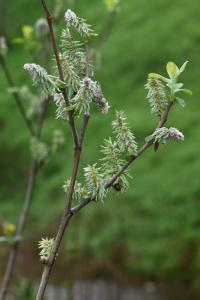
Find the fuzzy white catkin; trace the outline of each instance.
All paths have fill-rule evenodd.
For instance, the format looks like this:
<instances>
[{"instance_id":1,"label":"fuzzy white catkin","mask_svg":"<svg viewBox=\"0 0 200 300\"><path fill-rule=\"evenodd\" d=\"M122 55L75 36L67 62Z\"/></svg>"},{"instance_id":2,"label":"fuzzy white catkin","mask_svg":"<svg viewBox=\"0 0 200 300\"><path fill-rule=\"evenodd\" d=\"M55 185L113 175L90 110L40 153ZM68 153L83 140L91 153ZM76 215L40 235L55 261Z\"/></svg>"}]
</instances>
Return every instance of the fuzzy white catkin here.
<instances>
[{"instance_id":1,"label":"fuzzy white catkin","mask_svg":"<svg viewBox=\"0 0 200 300\"><path fill-rule=\"evenodd\" d=\"M30 74L32 78L33 84L34 85L40 88L42 92L46 97L50 95L53 95L55 90L55 84L53 80L52 80L50 76L44 68L39 65L35 64L25 64L24 66L24 70L25 70Z\"/></svg>"},{"instance_id":2,"label":"fuzzy white catkin","mask_svg":"<svg viewBox=\"0 0 200 300\"><path fill-rule=\"evenodd\" d=\"M168 105L168 99L166 93L165 87L163 83L160 80L151 78L152 79L148 79L147 83L144 88L148 90L147 98L149 101L150 106L151 110L151 113L156 115L161 116L166 109Z\"/></svg>"},{"instance_id":3,"label":"fuzzy white catkin","mask_svg":"<svg viewBox=\"0 0 200 300\"><path fill-rule=\"evenodd\" d=\"M156 129L154 133L150 136L146 138L147 141L154 140L154 143L158 142L164 144L165 144L169 141L167 140L173 139L179 141L184 141L184 137L183 133L178 130L177 128L171 127L169 128L164 127Z\"/></svg>"},{"instance_id":4,"label":"fuzzy white catkin","mask_svg":"<svg viewBox=\"0 0 200 300\"><path fill-rule=\"evenodd\" d=\"M96 199L97 200L101 200L101 202L106 195L106 191L104 185L104 177L102 173L100 168L97 167L97 164L93 164L95 165L88 165L88 166L84 168L84 176L86 181L87 187L91 197Z\"/></svg>"},{"instance_id":5,"label":"fuzzy white catkin","mask_svg":"<svg viewBox=\"0 0 200 300\"><path fill-rule=\"evenodd\" d=\"M86 23L87 22L83 19L78 17L72 10L68 9L65 14L65 19L67 26L71 26L75 28L79 33L82 37L86 37L90 36L93 32L90 25Z\"/></svg>"},{"instance_id":6,"label":"fuzzy white catkin","mask_svg":"<svg viewBox=\"0 0 200 300\"><path fill-rule=\"evenodd\" d=\"M128 125L127 120L127 119L124 112L120 111L117 111L116 114L116 118L112 123L113 132L116 134L117 141L119 148L121 152L128 152L128 154L133 155L137 155L137 148L138 148L136 140L134 135L131 131Z\"/></svg>"}]
</instances>

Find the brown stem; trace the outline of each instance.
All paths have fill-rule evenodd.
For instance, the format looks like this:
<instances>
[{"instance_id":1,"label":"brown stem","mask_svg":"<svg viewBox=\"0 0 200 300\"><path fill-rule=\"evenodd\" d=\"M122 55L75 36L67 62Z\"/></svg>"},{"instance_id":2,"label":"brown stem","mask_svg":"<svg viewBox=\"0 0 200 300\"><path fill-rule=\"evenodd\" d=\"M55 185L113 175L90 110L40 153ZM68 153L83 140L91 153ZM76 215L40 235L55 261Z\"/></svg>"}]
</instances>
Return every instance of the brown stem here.
<instances>
[{"instance_id":1,"label":"brown stem","mask_svg":"<svg viewBox=\"0 0 200 300\"><path fill-rule=\"evenodd\" d=\"M61 221L52 250L49 258L47 263L44 268L36 300L39 300L44 299L43 298L48 281L55 261L56 255L60 246L63 236L71 218L73 215L71 212L71 207L73 196L74 189L78 172L79 165L81 153L81 149L83 142L89 118L89 115L85 114L83 124L80 137L80 146L74 150L74 159L71 179L70 182L69 193L68 191L66 207L63 214Z\"/></svg>"},{"instance_id":2,"label":"brown stem","mask_svg":"<svg viewBox=\"0 0 200 300\"><path fill-rule=\"evenodd\" d=\"M74 160L72 173L69 190L67 197L67 204L58 230L51 254L46 265L45 265L42 276L41 281L36 299L39 300L43 299L43 298L48 281L50 275L54 264L55 258L57 253L64 234L67 226L72 216L71 210L71 206L75 183L76 181L79 165L81 152L81 148L78 148L74 150Z\"/></svg>"},{"instance_id":3,"label":"brown stem","mask_svg":"<svg viewBox=\"0 0 200 300\"><path fill-rule=\"evenodd\" d=\"M80 132L79 141L81 146L82 146L86 130L87 126L89 121L90 115L86 113L87 114L84 114L82 127Z\"/></svg>"},{"instance_id":4,"label":"brown stem","mask_svg":"<svg viewBox=\"0 0 200 300\"><path fill-rule=\"evenodd\" d=\"M82 149L78 148L74 150L74 160L72 173L69 190L67 198L67 204L62 217L61 221L53 246L50 256L47 263L44 268L36 300L38 300L43 299L43 298L45 291L55 260L58 250L64 234L67 226L72 216L71 209L71 205L74 189L75 184L77 176L79 164L80 160L81 150Z\"/></svg>"},{"instance_id":5,"label":"brown stem","mask_svg":"<svg viewBox=\"0 0 200 300\"><path fill-rule=\"evenodd\" d=\"M16 236L22 236L27 220L28 215L32 198L34 186L35 185L36 173L36 165L34 162L31 166L29 175L28 180L27 188L25 197L24 204L19 220L16 231ZM21 241L22 240L18 240L13 246L9 255L8 262L7 261L6 272L5 270L3 281L0 292L0 300L4 300L6 296L8 289L9 284L17 257L18 251Z\"/></svg>"},{"instance_id":6,"label":"brown stem","mask_svg":"<svg viewBox=\"0 0 200 300\"><path fill-rule=\"evenodd\" d=\"M72 216L72 214L70 213L66 213L66 211L63 215L58 231L56 237L55 242L54 242L52 251L47 264L45 265L42 276L36 299L36 300L40 300L43 299L43 298L48 281L53 267L58 250L62 239L68 224Z\"/></svg>"},{"instance_id":7,"label":"brown stem","mask_svg":"<svg viewBox=\"0 0 200 300\"><path fill-rule=\"evenodd\" d=\"M53 27L53 17L49 11L47 6L45 0L41 0L42 5L45 13L48 24L51 41L55 57L57 67L59 75L60 80L64 82L64 76L60 60L59 55L59 53L57 45ZM73 111L69 111L68 113L69 117L69 122L71 129L74 142L74 148L79 147L79 143L78 136L74 120L74 115L73 117L74 112ZM70 105L69 99L68 96L66 89L63 89L61 90L65 101L66 106L69 107Z\"/></svg>"},{"instance_id":8,"label":"brown stem","mask_svg":"<svg viewBox=\"0 0 200 300\"><path fill-rule=\"evenodd\" d=\"M32 124L32 122L27 118L26 113L21 101L19 94L15 89L14 81L13 80L10 72L7 66L5 59L1 56L0 57L0 62L5 76L9 86L12 90L12 94L15 99L17 106L22 116L31 135L34 136L34 130Z\"/></svg>"}]
</instances>

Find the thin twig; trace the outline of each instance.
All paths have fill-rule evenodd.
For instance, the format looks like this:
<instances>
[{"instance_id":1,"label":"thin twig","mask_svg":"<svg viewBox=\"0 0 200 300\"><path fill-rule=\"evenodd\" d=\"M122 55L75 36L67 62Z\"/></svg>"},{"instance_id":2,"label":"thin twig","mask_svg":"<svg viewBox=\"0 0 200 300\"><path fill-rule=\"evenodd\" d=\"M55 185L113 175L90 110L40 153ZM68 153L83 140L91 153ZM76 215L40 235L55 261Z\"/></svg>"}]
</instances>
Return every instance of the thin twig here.
<instances>
[{"instance_id":1,"label":"thin twig","mask_svg":"<svg viewBox=\"0 0 200 300\"><path fill-rule=\"evenodd\" d=\"M29 174L27 188L25 197L24 204L19 220L16 231L16 236L22 236L26 224L32 198L34 186L35 185L36 173L36 163L32 163ZM2 286L0 292L0 300L4 300L6 296L8 289L9 284L17 257L18 251L21 241L22 240L18 240L13 246L10 252L4 276Z\"/></svg>"},{"instance_id":2,"label":"thin twig","mask_svg":"<svg viewBox=\"0 0 200 300\"><path fill-rule=\"evenodd\" d=\"M7 66L5 59L0 55L0 61L4 74L9 86L12 90L12 94L15 99L17 106L20 112L31 135L34 136L35 134L33 127L32 122L27 118L25 110L20 98L19 93L15 90L16 86L15 87L14 82L10 72Z\"/></svg>"},{"instance_id":3,"label":"thin twig","mask_svg":"<svg viewBox=\"0 0 200 300\"><path fill-rule=\"evenodd\" d=\"M73 215L71 212L71 207L73 196L74 188L77 176L79 165L81 153L81 150L89 118L89 115L85 114L84 119L79 142L80 146L78 149L74 149L74 159L72 173L69 190L67 197L67 202L58 231L56 237L51 254L46 265L45 265L42 276L36 300L39 300L44 299L43 298L48 281L50 275L54 264L56 255L57 253L64 234L68 224L70 220Z\"/></svg>"},{"instance_id":4,"label":"thin twig","mask_svg":"<svg viewBox=\"0 0 200 300\"><path fill-rule=\"evenodd\" d=\"M84 138L84 137L86 130L89 120L90 116L89 114L84 114L82 127L80 133L79 142L81 146L82 146Z\"/></svg>"}]
</instances>

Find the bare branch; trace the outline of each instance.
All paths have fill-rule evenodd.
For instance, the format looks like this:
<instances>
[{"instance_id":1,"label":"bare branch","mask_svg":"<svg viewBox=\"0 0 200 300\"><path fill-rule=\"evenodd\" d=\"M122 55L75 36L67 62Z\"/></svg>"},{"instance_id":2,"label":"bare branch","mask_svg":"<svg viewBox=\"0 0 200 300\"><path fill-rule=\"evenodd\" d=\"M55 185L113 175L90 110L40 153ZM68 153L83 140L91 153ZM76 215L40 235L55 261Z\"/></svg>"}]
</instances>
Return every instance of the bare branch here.
<instances>
[{"instance_id":1,"label":"bare branch","mask_svg":"<svg viewBox=\"0 0 200 300\"><path fill-rule=\"evenodd\" d=\"M26 224L32 198L34 186L35 185L36 173L36 165L34 162L31 166L28 178L28 181L24 204L19 220L16 231L16 236L22 236ZM6 296L8 289L9 284L17 257L19 247L21 243L21 240L20 240L14 244L9 255L5 273L4 276L3 281L0 292L0 300L4 300Z\"/></svg>"},{"instance_id":2,"label":"bare branch","mask_svg":"<svg viewBox=\"0 0 200 300\"><path fill-rule=\"evenodd\" d=\"M84 114L82 127L81 130L79 140L80 145L82 146L84 137L85 136L85 132L89 121L90 115L88 114Z\"/></svg>"}]
</instances>

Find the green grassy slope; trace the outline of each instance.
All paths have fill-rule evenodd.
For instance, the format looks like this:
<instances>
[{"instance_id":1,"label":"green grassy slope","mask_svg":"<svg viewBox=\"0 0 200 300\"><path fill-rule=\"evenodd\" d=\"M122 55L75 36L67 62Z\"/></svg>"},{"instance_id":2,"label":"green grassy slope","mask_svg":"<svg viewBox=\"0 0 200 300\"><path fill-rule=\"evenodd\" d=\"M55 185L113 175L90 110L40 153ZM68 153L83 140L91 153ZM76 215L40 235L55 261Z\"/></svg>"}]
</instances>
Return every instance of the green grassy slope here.
<instances>
[{"instance_id":1,"label":"green grassy slope","mask_svg":"<svg viewBox=\"0 0 200 300\"><path fill-rule=\"evenodd\" d=\"M140 146L157 122L156 118L150 115L144 87L146 77L149 72L165 73L165 65L170 59L180 65L186 60L190 61L187 71L182 78L188 88L193 90L194 96L187 99L187 105L185 109L175 106L168 123L184 132L185 143L172 143L160 149L156 155L151 148L131 169L133 179L130 189L124 193L116 195L113 191L108 197L104 204L94 204L81 213L70 233L71 247L77 247L77 240L80 249L87 249L88 253L115 259L109 256L113 248L120 245L124 254L122 263L126 270L157 276L182 276L182 264L188 260L187 251L191 244L195 244L195 254L186 268L194 272L199 269L200 245L200 191L199 176L200 158L199 153L200 141L199 92L200 94L199 75L200 56L199 1L179 0L173 1L151 0L127 0L121 2L121 8L116 18L116 23L111 35L101 52L101 67L97 73L97 77L102 83L105 94L113 107L107 118L95 112L92 118L83 155L84 164L94 162L98 157L99 142L110 133L110 121L114 115L115 109L124 109L140 144ZM0 161L2 186L0 190L1 204L1 217L15 221L21 205L26 177L29 154L27 149L28 137L12 99L5 90L5 82L0 72L0 98L1 106L0 115L1 129L0 136L2 144ZM55 213L59 214L64 203L64 197L60 187L69 170L65 170L70 164L68 158L70 153L68 144L66 149L50 162L39 178L31 219L37 221L40 228L55 220ZM10 38L20 34L20 27L24 24L30 24L43 13L40 7L34 0L29 4L28 13L26 9L27 1L21 1L9 9L11 23L6 32ZM100 30L102 19L107 17L102 1L77 0L72 7ZM19 85L27 79L21 70L23 64L27 59L17 47L12 48L9 55L11 67ZM52 127L65 128L64 124L52 120L53 109L48 119L49 129L44 131L45 137L49 137Z\"/></svg>"}]
</instances>

